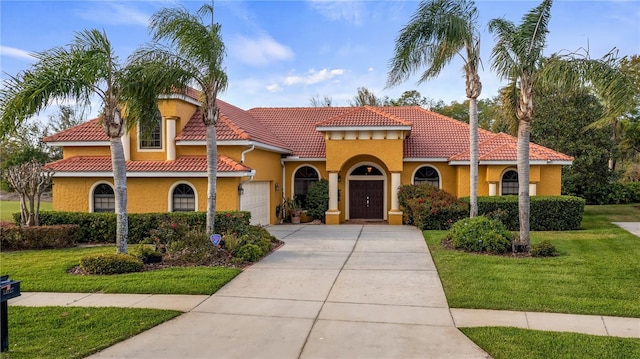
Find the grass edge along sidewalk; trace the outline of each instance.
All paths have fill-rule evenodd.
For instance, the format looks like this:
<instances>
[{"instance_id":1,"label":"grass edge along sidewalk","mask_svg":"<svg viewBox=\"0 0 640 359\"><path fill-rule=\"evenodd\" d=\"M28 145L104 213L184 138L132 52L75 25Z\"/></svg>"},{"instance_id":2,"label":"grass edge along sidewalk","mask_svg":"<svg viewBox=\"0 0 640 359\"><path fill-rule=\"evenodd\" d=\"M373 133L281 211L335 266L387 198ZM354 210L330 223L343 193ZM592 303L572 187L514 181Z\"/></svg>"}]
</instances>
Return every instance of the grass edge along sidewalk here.
<instances>
[{"instance_id":1,"label":"grass edge along sidewalk","mask_svg":"<svg viewBox=\"0 0 640 359\"><path fill-rule=\"evenodd\" d=\"M559 257L543 258L515 258L503 256L480 255L445 249L440 243L447 233L443 231L425 231L424 234L443 284L449 305L453 308L485 309L564 313L633 317L640 317L638 302L640 295L640 281L638 277L640 270L640 242L638 237L610 223L611 219L618 221L633 218L640 222L640 210L632 205L622 206L587 206L581 230L557 232L532 232L532 244L547 239L555 245L560 253Z\"/></svg>"}]
</instances>

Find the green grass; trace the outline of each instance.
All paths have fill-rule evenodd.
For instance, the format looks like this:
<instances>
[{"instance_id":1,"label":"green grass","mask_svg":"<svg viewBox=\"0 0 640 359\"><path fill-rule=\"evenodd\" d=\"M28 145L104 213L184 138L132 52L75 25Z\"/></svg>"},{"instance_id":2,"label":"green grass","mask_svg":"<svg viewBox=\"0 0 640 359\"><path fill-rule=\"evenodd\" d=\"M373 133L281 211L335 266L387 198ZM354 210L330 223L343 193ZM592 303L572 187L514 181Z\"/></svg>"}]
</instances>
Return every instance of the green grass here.
<instances>
[{"instance_id":1,"label":"green grass","mask_svg":"<svg viewBox=\"0 0 640 359\"><path fill-rule=\"evenodd\" d=\"M177 311L146 309L116 308L49 307L32 307L10 306L8 322L9 326L9 352L1 354L1 359L42 358L82 358L101 350L177 316L182 313Z\"/></svg>"},{"instance_id":2,"label":"green grass","mask_svg":"<svg viewBox=\"0 0 640 359\"><path fill-rule=\"evenodd\" d=\"M640 339L597 336L573 333L548 332L515 328L497 327L482 327L478 328L461 328L460 330L494 358L499 359L509 359L513 358L526 359L571 359L578 358L585 359L590 358L597 359L640 358Z\"/></svg>"},{"instance_id":3,"label":"green grass","mask_svg":"<svg viewBox=\"0 0 640 359\"><path fill-rule=\"evenodd\" d=\"M68 274L67 270L78 264L83 256L91 254L115 252L115 246L101 246L101 247L22 251L0 253L0 272L9 274L11 279L21 280L21 291L66 292L87 292L165 294L213 294L241 271L237 269L216 267L179 267L150 271L117 275L76 275Z\"/></svg>"},{"instance_id":4,"label":"green grass","mask_svg":"<svg viewBox=\"0 0 640 359\"><path fill-rule=\"evenodd\" d=\"M561 256L549 258L516 258L474 254L448 250L442 247L441 241L447 234L443 231L425 231L425 237L439 272L450 307L463 308L534 311L636 317L640 317L638 302L640 290L640 239L607 221L640 220L640 209L628 206L587 206L582 230L559 232L532 232L532 244L547 238L556 246Z\"/></svg>"},{"instance_id":5,"label":"green grass","mask_svg":"<svg viewBox=\"0 0 640 359\"><path fill-rule=\"evenodd\" d=\"M13 222L13 213L20 213L20 201L0 201L0 221L8 221ZM41 211L48 211L52 210L52 202L41 202L40 207Z\"/></svg>"}]
</instances>

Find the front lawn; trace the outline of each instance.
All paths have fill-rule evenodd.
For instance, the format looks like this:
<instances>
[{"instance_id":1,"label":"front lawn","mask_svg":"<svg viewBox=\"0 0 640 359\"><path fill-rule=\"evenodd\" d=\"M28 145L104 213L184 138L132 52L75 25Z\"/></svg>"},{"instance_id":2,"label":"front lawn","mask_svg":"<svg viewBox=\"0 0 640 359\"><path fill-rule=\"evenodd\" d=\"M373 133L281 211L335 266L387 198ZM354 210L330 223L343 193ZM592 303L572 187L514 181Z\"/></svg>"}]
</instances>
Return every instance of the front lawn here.
<instances>
[{"instance_id":1,"label":"front lawn","mask_svg":"<svg viewBox=\"0 0 640 359\"><path fill-rule=\"evenodd\" d=\"M8 325L9 329L9 352L2 354L1 359L44 358L83 358L173 318L182 313L177 311L148 309L114 308L51 307L24 307L11 305L9 309Z\"/></svg>"},{"instance_id":2,"label":"front lawn","mask_svg":"<svg viewBox=\"0 0 640 359\"><path fill-rule=\"evenodd\" d=\"M446 231L425 231L424 235L439 272L450 307L461 308L491 309L640 317L638 302L640 294L640 239L608 221L640 221L640 210L632 205L621 206L587 206L581 230L558 232L532 232L532 244L548 238L557 248L561 256L550 258L516 258L473 254L445 249L440 243L446 235Z\"/></svg>"},{"instance_id":3,"label":"front lawn","mask_svg":"<svg viewBox=\"0 0 640 359\"><path fill-rule=\"evenodd\" d=\"M0 272L9 275L12 280L21 280L21 290L27 292L31 291L54 292L84 292L166 294L204 294L209 295L214 293L238 274L240 270L234 268L212 267L178 267L149 271L116 275L76 275L68 274L67 270L80 263L80 258L90 254L105 253L115 253L115 246L99 246L101 247L21 251L0 253Z\"/></svg>"},{"instance_id":4,"label":"front lawn","mask_svg":"<svg viewBox=\"0 0 640 359\"><path fill-rule=\"evenodd\" d=\"M504 327L482 327L478 328L461 328L460 330L494 358L499 359L509 359L513 358L526 359L544 359L551 358L558 359L589 358L598 359L609 358L613 359L624 358L640 358L640 339L608 337L571 333L550 332Z\"/></svg>"},{"instance_id":5,"label":"front lawn","mask_svg":"<svg viewBox=\"0 0 640 359\"><path fill-rule=\"evenodd\" d=\"M0 201L0 221L4 221L13 222L13 213L20 213L20 201ZM40 211L48 211L52 210L52 202L40 202Z\"/></svg>"}]
</instances>

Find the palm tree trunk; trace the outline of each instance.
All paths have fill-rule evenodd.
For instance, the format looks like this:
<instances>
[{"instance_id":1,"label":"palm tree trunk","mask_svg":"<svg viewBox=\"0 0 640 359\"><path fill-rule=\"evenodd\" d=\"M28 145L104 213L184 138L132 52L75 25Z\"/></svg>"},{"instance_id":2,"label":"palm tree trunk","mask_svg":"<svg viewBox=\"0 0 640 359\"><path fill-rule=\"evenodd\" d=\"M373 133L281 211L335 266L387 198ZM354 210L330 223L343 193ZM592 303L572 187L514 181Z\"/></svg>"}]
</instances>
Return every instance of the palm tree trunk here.
<instances>
[{"instance_id":1,"label":"palm tree trunk","mask_svg":"<svg viewBox=\"0 0 640 359\"><path fill-rule=\"evenodd\" d=\"M470 152L470 217L472 218L478 216L477 190L478 184L478 121L477 98L469 98L469 116L470 124L469 128Z\"/></svg>"},{"instance_id":2,"label":"palm tree trunk","mask_svg":"<svg viewBox=\"0 0 640 359\"><path fill-rule=\"evenodd\" d=\"M520 119L518 129L517 156L518 183L519 191L518 201L519 217L519 228L520 230L518 246L523 250L528 252L530 248L530 207L529 184L530 173L529 162L530 121L526 120Z\"/></svg>"},{"instance_id":3,"label":"palm tree trunk","mask_svg":"<svg viewBox=\"0 0 640 359\"><path fill-rule=\"evenodd\" d=\"M206 223L207 227L206 229L208 237L214 234L215 225L216 203L217 170L217 141L216 126L215 122L206 126L206 131L207 169L208 186L207 197L207 214Z\"/></svg>"},{"instance_id":4,"label":"palm tree trunk","mask_svg":"<svg viewBox=\"0 0 640 359\"><path fill-rule=\"evenodd\" d=\"M120 135L110 139L110 145L114 180L115 194L116 231L116 249L117 253L127 253L128 225L127 200L126 166L125 161L124 152Z\"/></svg>"}]
</instances>

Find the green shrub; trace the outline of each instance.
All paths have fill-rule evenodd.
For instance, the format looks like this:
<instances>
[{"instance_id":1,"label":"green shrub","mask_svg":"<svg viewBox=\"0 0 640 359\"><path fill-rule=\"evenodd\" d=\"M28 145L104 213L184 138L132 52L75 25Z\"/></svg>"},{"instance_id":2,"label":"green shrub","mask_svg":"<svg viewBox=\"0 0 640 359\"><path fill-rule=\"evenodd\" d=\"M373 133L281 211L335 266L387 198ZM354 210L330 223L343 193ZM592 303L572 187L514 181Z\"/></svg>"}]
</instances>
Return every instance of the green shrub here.
<instances>
[{"instance_id":1,"label":"green shrub","mask_svg":"<svg viewBox=\"0 0 640 359\"><path fill-rule=\"evenodd\" d=\"M547 240L540 241L542 242L531 245L530 253L532 257L546 257L557 256L557 252L556 247Z\"/></svg>"},{"instance_id":2,"label":"green shrub","mask_svg":"<svg viewBox=\"0 0 640 359\"><path fill-rule=\"evenodd\" d=\"M148 245L141 243L130 249L129 253L139 259L145 264L154 263L158 263L162 261L163 254L153 246Z\"/></svg>"},{"instance_id":3,"label":"green shrub","mask_svg":"<svg viewBox=\"0 0 640 359\"><path fill-rule=\"evenodd\" d=\"M108 254L101 254L86 256L81 259L81 267L90 274L102 274L104 275L129 273L142 271L143 263L140 259L128 254L119 254L112 253Z\"/></svg>"},{"instance_id":4,"label":"green shrub","mask_svg":"<svg viewBox=\"0 0 640 359\"><path fill-rule=\"evenodd\" d=\"M0 224L0 247L3 250L20 250L41 249L64 248L74 247L79 240L81 231L78 225L33 226L29 227L21 227L10 224Z\"/></svg>"},{"instance_id":5,"label":"green shrub","mask_svg":"<svg viewBox=\"0 0 640 359\"><path fill-rule=\"evenodd\" d=\"M530 199L530 230L535 231L556 231L575 230L580 228L585 202L582 198L570 196L532 196ZM484 216L500 219L507 229L513 231L519 230L518 206L518 196L482 196L478 198L478 214ZM468 202L468 197L463 200Z\"/></svg>"},{"instance_id":6,"label":"green shrub","mask_svg":"<svg viewBox=\"0 0 640 359\"><path fill-rule=\"evenodd\" d=\"M459 221L454 224L449 232L449 237L452 240L454 248L461 249L472 252L486 252L498 254L505 253L511 249L511 240L513 236L505 227L502 223L496 220L492 220L483 216L472 218L467 218Z\"/></svg>"},{"instance_id":7,"label":"green shrub","mask_svg":"<svg viewBox=\"0 0 640 359\"><path fill-rule=\"evenodd\" d=\"M238 249L236 256L238 258L248 262L255 262L259 260L265 254L260 247L254 244L246 244Z\"/></svg>"},{"instance_id":8,"label":"green shrub","mask_svg":"<svg viewBox=\"0 0 640 359\"><path fill-rule=\"evenodd\" d=\"M422 183L417 185L406 185L400 187L398 196L400 204L403 210L405 223L414 225L423 230L430 229L449 229L453 223L468 216L469 212L467 203L444 191L438 189L426 183Z\"/></svg>"},{"instance_id":9,"label":"green shrub","mask_svg":"<svg viewBox=\"0 0 640 359\"><path fill-rule=\"evenodd\" d=\"M328 209L329 195L328 180L321 179L311 185L308 189L306 197L306 206L307 214L314 219L320 220L324 222L325 218L325 213Z\"/></svg>"}]
</instances>

